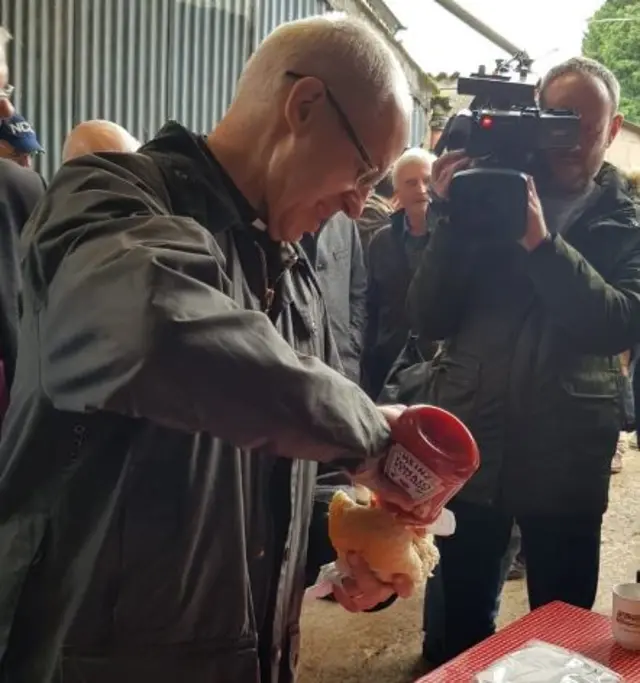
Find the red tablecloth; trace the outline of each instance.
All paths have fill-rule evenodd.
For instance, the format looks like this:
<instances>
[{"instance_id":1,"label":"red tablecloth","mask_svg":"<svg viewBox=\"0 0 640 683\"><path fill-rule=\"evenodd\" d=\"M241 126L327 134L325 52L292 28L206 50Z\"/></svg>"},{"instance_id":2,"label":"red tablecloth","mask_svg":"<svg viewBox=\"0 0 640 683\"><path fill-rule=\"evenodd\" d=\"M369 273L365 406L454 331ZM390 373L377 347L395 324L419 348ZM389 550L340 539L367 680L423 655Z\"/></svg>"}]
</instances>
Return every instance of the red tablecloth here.
<instances>
[{"instance_id":1,"label":"red tablecloth","mask_svg":"<svg viewBox=\"0 0 640 683\"><path fill-rule=\"evenodd\" d=\"M626 651L618 646L612 638L610 621L608 617L561 603L555 602L532 612L450 662L420 679L415 683L470 683L474 675L510 652L515 651L531 640L539 640L575 651L603 664L624 677L625 683L640 683L640 654Z\"/></svg>"}]
</instances>

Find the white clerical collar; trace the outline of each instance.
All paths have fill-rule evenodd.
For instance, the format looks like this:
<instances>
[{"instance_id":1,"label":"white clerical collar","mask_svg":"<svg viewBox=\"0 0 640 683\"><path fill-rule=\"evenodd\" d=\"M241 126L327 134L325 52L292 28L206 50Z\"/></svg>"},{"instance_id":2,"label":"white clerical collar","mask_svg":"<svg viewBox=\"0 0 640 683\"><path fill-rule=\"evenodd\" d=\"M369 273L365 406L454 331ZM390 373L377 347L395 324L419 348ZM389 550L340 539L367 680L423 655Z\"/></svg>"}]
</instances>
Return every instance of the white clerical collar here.
<instances>
[{"instance_id":1,"label":"white clerical collar","mask_svg":"<svg viewBox=\"0 0 640 683\"><path fill-rule=\"evenodd\" d=\"M266 233L267 227L266 223L259 218L256 218L252 223L252 226L259 230Z\"/></svg>"}]
</instances>

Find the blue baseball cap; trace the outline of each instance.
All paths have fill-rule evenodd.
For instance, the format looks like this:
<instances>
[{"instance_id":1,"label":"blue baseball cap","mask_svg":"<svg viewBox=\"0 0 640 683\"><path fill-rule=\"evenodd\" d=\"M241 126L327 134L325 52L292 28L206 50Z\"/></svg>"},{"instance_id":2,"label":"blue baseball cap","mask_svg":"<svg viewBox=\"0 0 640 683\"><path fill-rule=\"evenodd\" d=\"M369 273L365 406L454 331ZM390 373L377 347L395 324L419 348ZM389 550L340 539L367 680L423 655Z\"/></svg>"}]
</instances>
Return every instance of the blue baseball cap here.
<instances>
[{"instance_id":1,"label":"blue baseball cap","mask_svg":"<svg viewBox=\"0 0 640 683\"><path fill-rule=\"evenodd\" d=\"M38 141L35 131L32 126L25 118L18 114L14 114L13 116L0 122L0 140L4 141L10 145L19 152L28 154L32 154L45 151Z\"/></svg>"}]
</instances>

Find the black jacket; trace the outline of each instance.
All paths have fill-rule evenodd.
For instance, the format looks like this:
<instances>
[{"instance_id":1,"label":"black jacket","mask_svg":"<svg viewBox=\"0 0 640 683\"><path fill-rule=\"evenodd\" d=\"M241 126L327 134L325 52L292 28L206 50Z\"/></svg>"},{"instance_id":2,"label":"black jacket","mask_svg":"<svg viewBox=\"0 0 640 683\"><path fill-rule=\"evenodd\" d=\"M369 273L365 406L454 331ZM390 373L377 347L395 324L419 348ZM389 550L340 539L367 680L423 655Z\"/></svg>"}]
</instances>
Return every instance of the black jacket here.
<instances>
[{"instance_id":1,"label":"black jacket","mask_svg":"<svg viewBox=\"0 0 640 683\"><path fill-rule=\"evenodd\" d=\"M4 683L49 683L67 629L73 620L56 680L66 683L278 683L291 680L296 663L307 537L317 459L352 468L385 449L389 432L377 409L356 386L326 364L336 360L321 295L313 272L297 247L276 244L251 227L248 206L201 141L172 123L137 154L85 156L62 167L25 231L24 308L15 389L0 450L0 680ZM268 307L267 285L276 283L276 297Z\"/></svg>"},{"instance_id":2,"label":"black jacket","mask_svg":"<svg viewBox=\"0 0 640 683\"><path fill-rule=\"evenodd\" d=\"M603 188L598 200L561 236L556 236L530 254L514 242L498 249L470 239L444 220L436 227L408 296L410 317L415 330L431 338L447 341L431 370L430 399L455 413L467 423L481 447L481 468L459 495L461 499L482 504L502 504L515 513L600 515L607 506L610 463L617 441L619 426L618 386L620 371L617 355L640 341L640 229L634 204L627 195L616 170L606 165L596 180Z\"/></svg>"},{"instance_id":3,"label":"black jacket","mask_svg":"<svg viewBox=\"0 0 640 683\"><path fill-rule=\"evenodd\" d=\"M13 161L0 159L0 356L4 363L7 381L10 387L14 375L17 347L17 336L19 313L20 276L19 269L19 240L23 227L40 198L44 195L45 187L43 179L35 172L21 167Z\"/></svg>"},{"instance_id":4,"label":"black jacket","mask_svg":"<svg viewBox=\"0 0 640 683\"><path fill-rule=\"evenodd\" d=\"M367 319L363 359L363 379L364 385L370 396L377 397L382 389L386 377L407 342L410 326L406 311L406 297L413 273L407 254L404 209L392 214L390 224L380 229L373 238L369 248L367 306ZM431 350L425 347L425 355L431 357Z\"/></svg>"},{"instance_id":5,"label":"black jacket","mask_svg":"<svg viewBox=\"0 0 640 683\"><path fill-rule=\"evenodd\" d=\"M366 313L367 275L364 263L362 246L356 223L341 211L327 221L315 235L305 235L302 243L315 269L329 315L331 328L337 348L346 376L356 383L360 383L360 368Z\"/></svg>"}]
</instances>

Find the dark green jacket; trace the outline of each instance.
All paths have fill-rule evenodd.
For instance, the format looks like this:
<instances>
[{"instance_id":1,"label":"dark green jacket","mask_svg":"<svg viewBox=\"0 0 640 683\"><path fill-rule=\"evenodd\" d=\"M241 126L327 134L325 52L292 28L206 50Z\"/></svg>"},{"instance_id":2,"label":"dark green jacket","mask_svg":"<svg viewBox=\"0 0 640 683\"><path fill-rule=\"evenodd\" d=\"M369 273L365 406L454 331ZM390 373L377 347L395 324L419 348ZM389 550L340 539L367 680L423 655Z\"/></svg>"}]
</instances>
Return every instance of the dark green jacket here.
<instances>
[{"instance_id":1,"label":"dark green jacket","mask_svg":"<svg viewBox=\"0 0 640 683\"><path fill-rule=\"evenodd\" d=\"M619 430L618 384L621 370L616 355L640 342L640 230L636 210L616 170L606 165L596 180L604 188L598 200L561 236L556 236L530 254L515 243L499 247L471 241L441 219L426 251L407 298L412 328L430 339L446 340L443 351L431 369L429 396L435 403L454 412L467 423L480 444L482 460L480 470L460 494L461 499L485 505L500 504L513 512L543 514L600 514L607 506L610 466Z\"/></svg>"}]
</instances>

